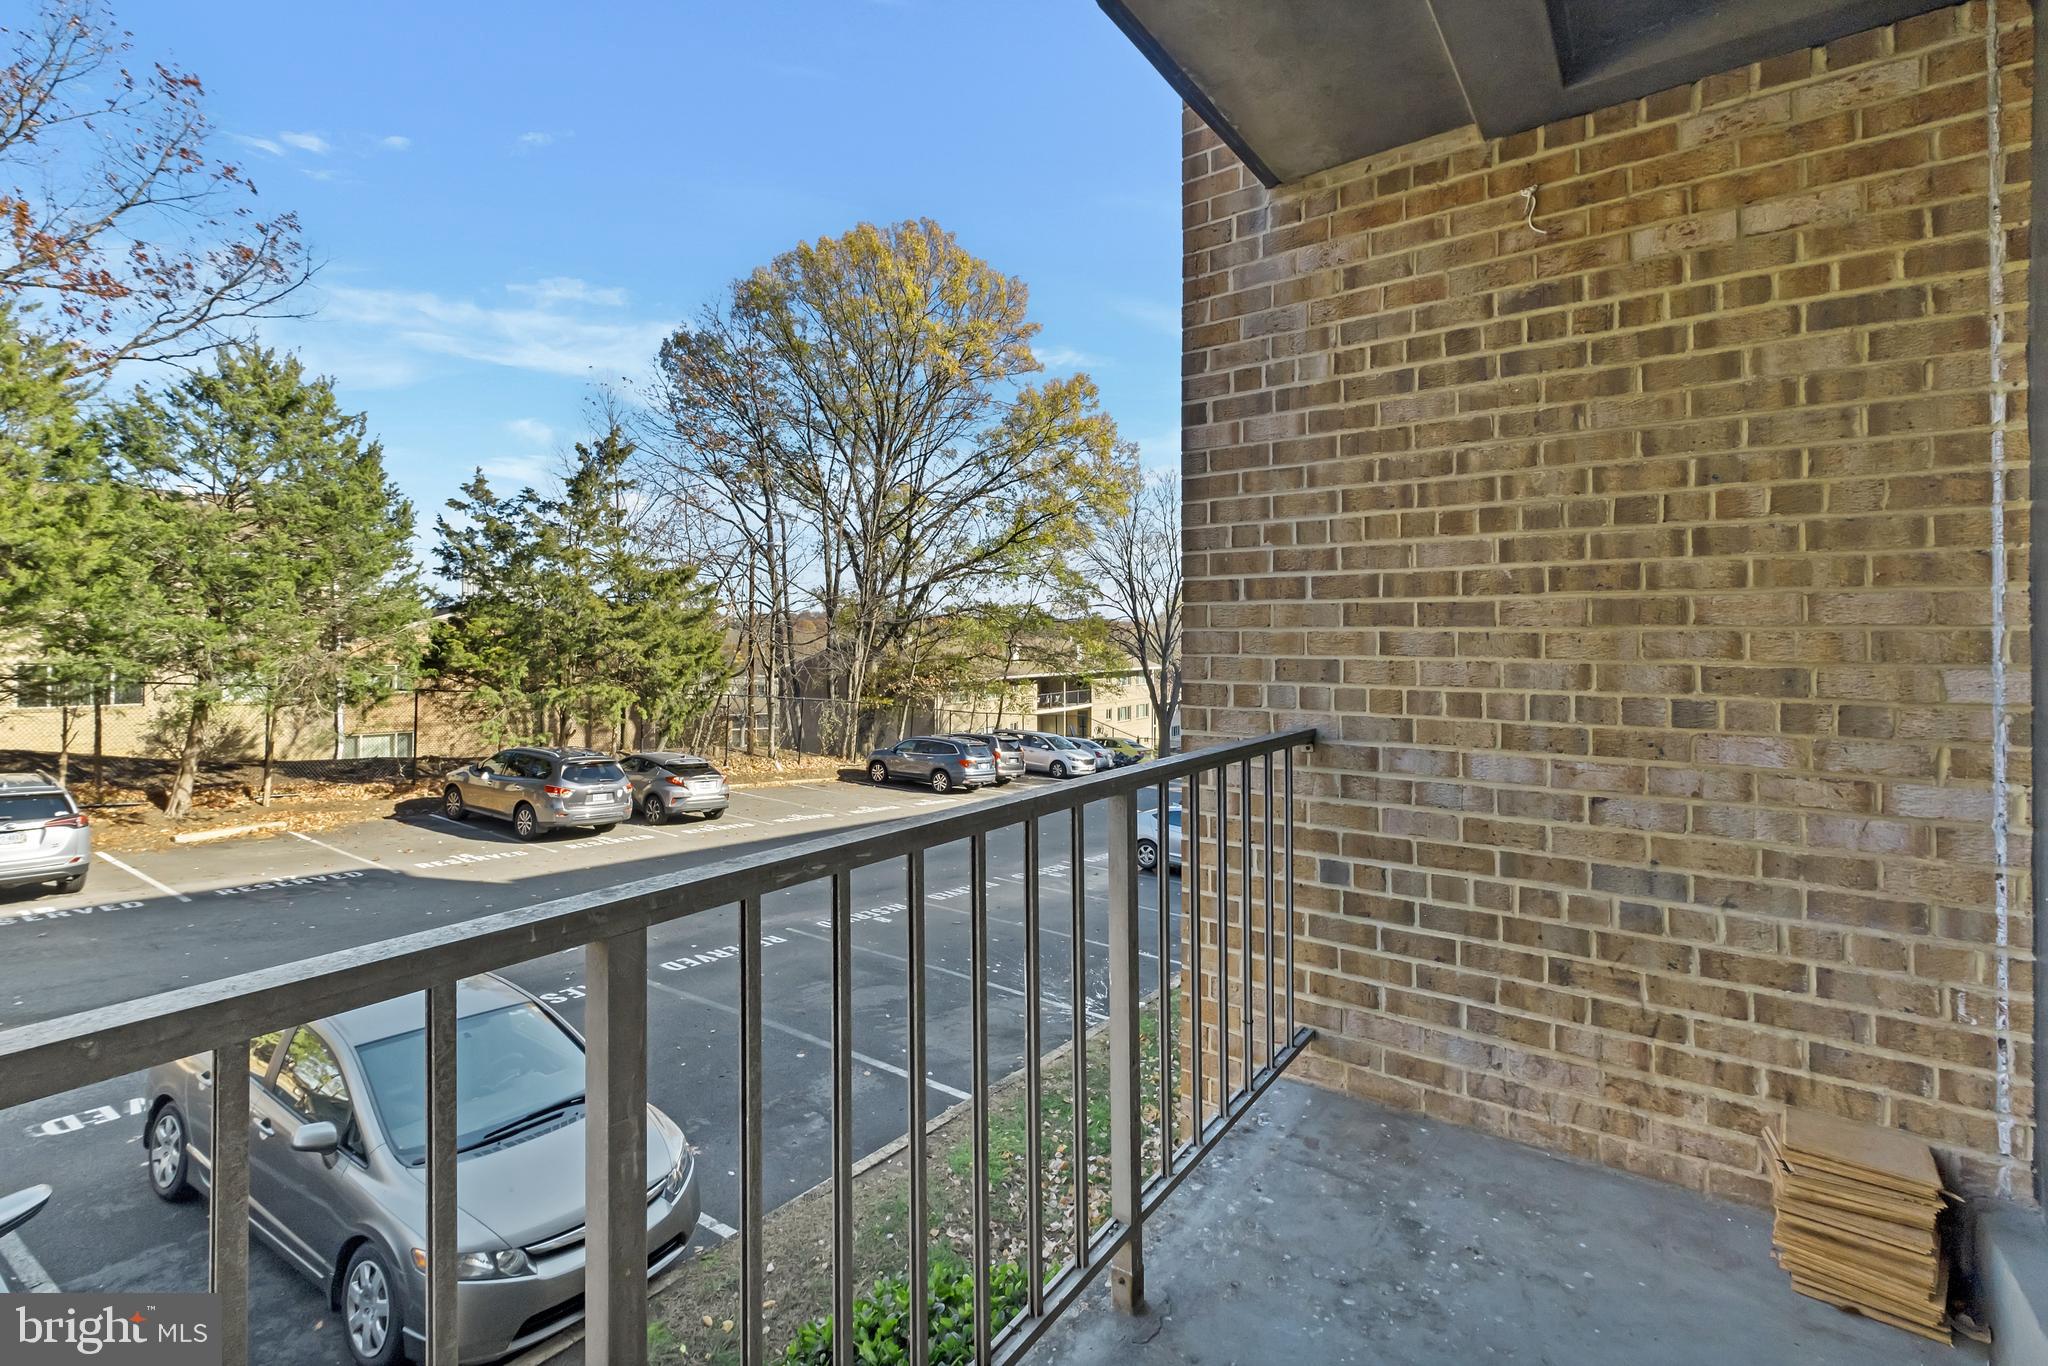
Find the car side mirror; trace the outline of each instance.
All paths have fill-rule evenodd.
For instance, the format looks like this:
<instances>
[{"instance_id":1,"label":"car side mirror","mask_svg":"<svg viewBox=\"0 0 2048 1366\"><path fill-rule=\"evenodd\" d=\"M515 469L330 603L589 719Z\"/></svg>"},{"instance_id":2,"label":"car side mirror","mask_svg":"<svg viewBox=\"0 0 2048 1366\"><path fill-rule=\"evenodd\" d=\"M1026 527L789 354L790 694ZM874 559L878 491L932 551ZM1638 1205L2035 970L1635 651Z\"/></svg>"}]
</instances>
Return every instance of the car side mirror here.
<instances>
[{"instance_id":1,"label":"car side mirror","mask_svg":"<svg viewBox=\"0 0 2048 1366\"><path fill-rule=\"evenodd\" d=\"M322 1121L302 1124L292 1136L291 1146L294 1151L325 1154L335 1152L339 1147L339 1133L334 1123Z\"/></svg>"}]
</instances>

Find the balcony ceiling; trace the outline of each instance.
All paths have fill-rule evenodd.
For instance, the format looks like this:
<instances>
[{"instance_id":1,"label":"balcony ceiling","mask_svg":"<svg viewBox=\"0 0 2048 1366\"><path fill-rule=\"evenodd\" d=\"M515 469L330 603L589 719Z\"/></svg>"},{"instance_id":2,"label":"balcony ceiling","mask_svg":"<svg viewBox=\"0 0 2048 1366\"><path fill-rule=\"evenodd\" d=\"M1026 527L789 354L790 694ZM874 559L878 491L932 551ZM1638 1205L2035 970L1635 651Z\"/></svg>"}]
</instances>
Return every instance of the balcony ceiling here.
<instances>
[{"instance_id":1,"label":"balcony ceiling","mask_svg":"<svg viewBox=\"0 0 2048 1366\"><path fill-rule=\"evenodd\" d=\"M1256 175L1269 187L1474 122L1487 137L1507 135L1940 7L1954 0L1098 0L1102 8Z\"/></svg>"}]
</instances>

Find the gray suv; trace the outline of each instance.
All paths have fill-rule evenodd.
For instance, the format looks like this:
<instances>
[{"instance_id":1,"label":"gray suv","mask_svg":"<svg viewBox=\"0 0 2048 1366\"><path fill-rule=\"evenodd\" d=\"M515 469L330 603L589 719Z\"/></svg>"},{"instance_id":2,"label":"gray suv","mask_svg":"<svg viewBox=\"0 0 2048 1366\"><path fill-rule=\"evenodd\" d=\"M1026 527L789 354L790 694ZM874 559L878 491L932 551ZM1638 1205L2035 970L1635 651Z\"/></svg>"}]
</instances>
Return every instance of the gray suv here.
<instances>
[{"instance_id":1,"label":"gray suv","mask_svg":"<svg viewBox=\"0 0 2048 1366\"><path fill-rule=\"evenodd\" d=\"M426 1277L424 997L415 994L262 1036L250 1042L249 1210L254 1232L329 1295L350 1355L361 1366L389 1366L421 1348ZM458 988L457 1121L460 1158L457 1309L460 1361L485 1361L516 1353L581 1318L584 1286L585 1060L582 1039L542 1003L501 978L465 979ZM158 1197L174 1201L209 1187L211 1054L151 1069L144 1132L147 1180ZM661 1110L648 1106L645 1175L650 1279L678 1261L701 1213L693 1160L683 1134Z\"/></svg>"},{"instance_id":2,"label":"gray suv","mask_svg":"<svg viewBox=\"0 0 2048 1366\"><path fill-rule=\"evenodd\" d=\"M669 752L642 752L628 755L619 762L633 793L633 804L649 825L660 825L675 814L694 813L713 820L725 814L731 799L728 780L707 760L699 756Z\"/></svg>"},{"instance_id":3,"label":"gray suv","mask_svg":"<svg viewBox=\"0 0 2048 1366\"><path fill-rule=\"evenodd\" d=\"M92 860L90 822L63 786L40 772L0 772L0 889L54 883L59 892L73 893L83 888Z\"/></svg>"},{"instance_id":4,"label":"gray suv","mask_svg":"<svg viewBox=\"0 0 2048 1366\"><path fill-rule=\"evenodd\" d=\"M999 779L995 758L987 745L973 740L927 736L914 736L871 754L867 767L869 779L878 786L896 778L927 784L936 792L942 794L956 789L995 785Z\"/></svg>"},{"instance_id":5,"label":"gray suv","mask_svg":"<svg viewBox=\"0 0 2048 1366\"><path fill-rule=\"evenodd\" d=\"M444 779L443 812L451 820L462 820L474 812L509 821L520 840L530 840L549 830L562 827L588 827L604 833L632 815L632 795L625 771L611 756L584 749L516 747L455 770Z\"/></svg>"}]
</instances>

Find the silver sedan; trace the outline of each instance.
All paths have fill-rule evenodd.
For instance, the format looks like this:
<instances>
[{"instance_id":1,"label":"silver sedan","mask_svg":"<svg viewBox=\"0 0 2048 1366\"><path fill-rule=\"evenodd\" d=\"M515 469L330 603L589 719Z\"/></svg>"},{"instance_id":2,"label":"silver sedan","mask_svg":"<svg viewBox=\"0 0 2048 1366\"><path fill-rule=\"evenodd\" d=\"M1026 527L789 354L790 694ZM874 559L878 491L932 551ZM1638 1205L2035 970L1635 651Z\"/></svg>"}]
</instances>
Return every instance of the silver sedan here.
<instances>
[{"instance_id":1,"label":"silver sedan","mask_svg":"<svg viewBox=\"0 0 2048 1366\"><path fill-rule=\"evenodd\" d=\"M250 1044L249 1220L255 1232L331 1297L352 1359L362 1366L391 1366L424 1343L426 1103L423 996L416 994L260 1037ZM500 978L464 980L458 989L457 1120L461 1164L457 1311L461 1362L493 1360L522 1350L581 1318L584 1284L584 1056L581 1038L543 1004ZM148 1179L156 1195L172 1201L209 1186L211 1054L151 1069L144 1131ZM700 1214L694 1165L682 1132L651 1105L646 1115L648 1275L659 1274L679 1258Z\"/></svg>"}]
</instances>

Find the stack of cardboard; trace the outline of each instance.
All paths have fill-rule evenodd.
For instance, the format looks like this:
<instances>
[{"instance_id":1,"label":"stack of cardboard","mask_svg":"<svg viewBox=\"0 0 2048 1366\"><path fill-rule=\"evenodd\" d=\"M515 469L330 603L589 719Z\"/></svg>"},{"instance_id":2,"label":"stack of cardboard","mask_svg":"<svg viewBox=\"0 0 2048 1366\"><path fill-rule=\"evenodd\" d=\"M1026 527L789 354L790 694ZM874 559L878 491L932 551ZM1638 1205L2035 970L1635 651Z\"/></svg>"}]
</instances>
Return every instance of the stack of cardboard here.
<instances>
[{"instance_id":1,"label":"stack of cardboard","mask_svg":"<svg viewBox=\"0 0 2048 1366\"><path fill-rule=\"evenodd\" d=\"M1800 1293L1944 1343L1951 1341L1946 1310L1948 1273L1936 1227L1946 1197L1929 1147L1898 1131L1869 1126L1827 1115L1787 1109L1781 1127L1764 1131L1776 1211L1773 1236L1775 1255Z\"/></svg>"}]
</instances>

